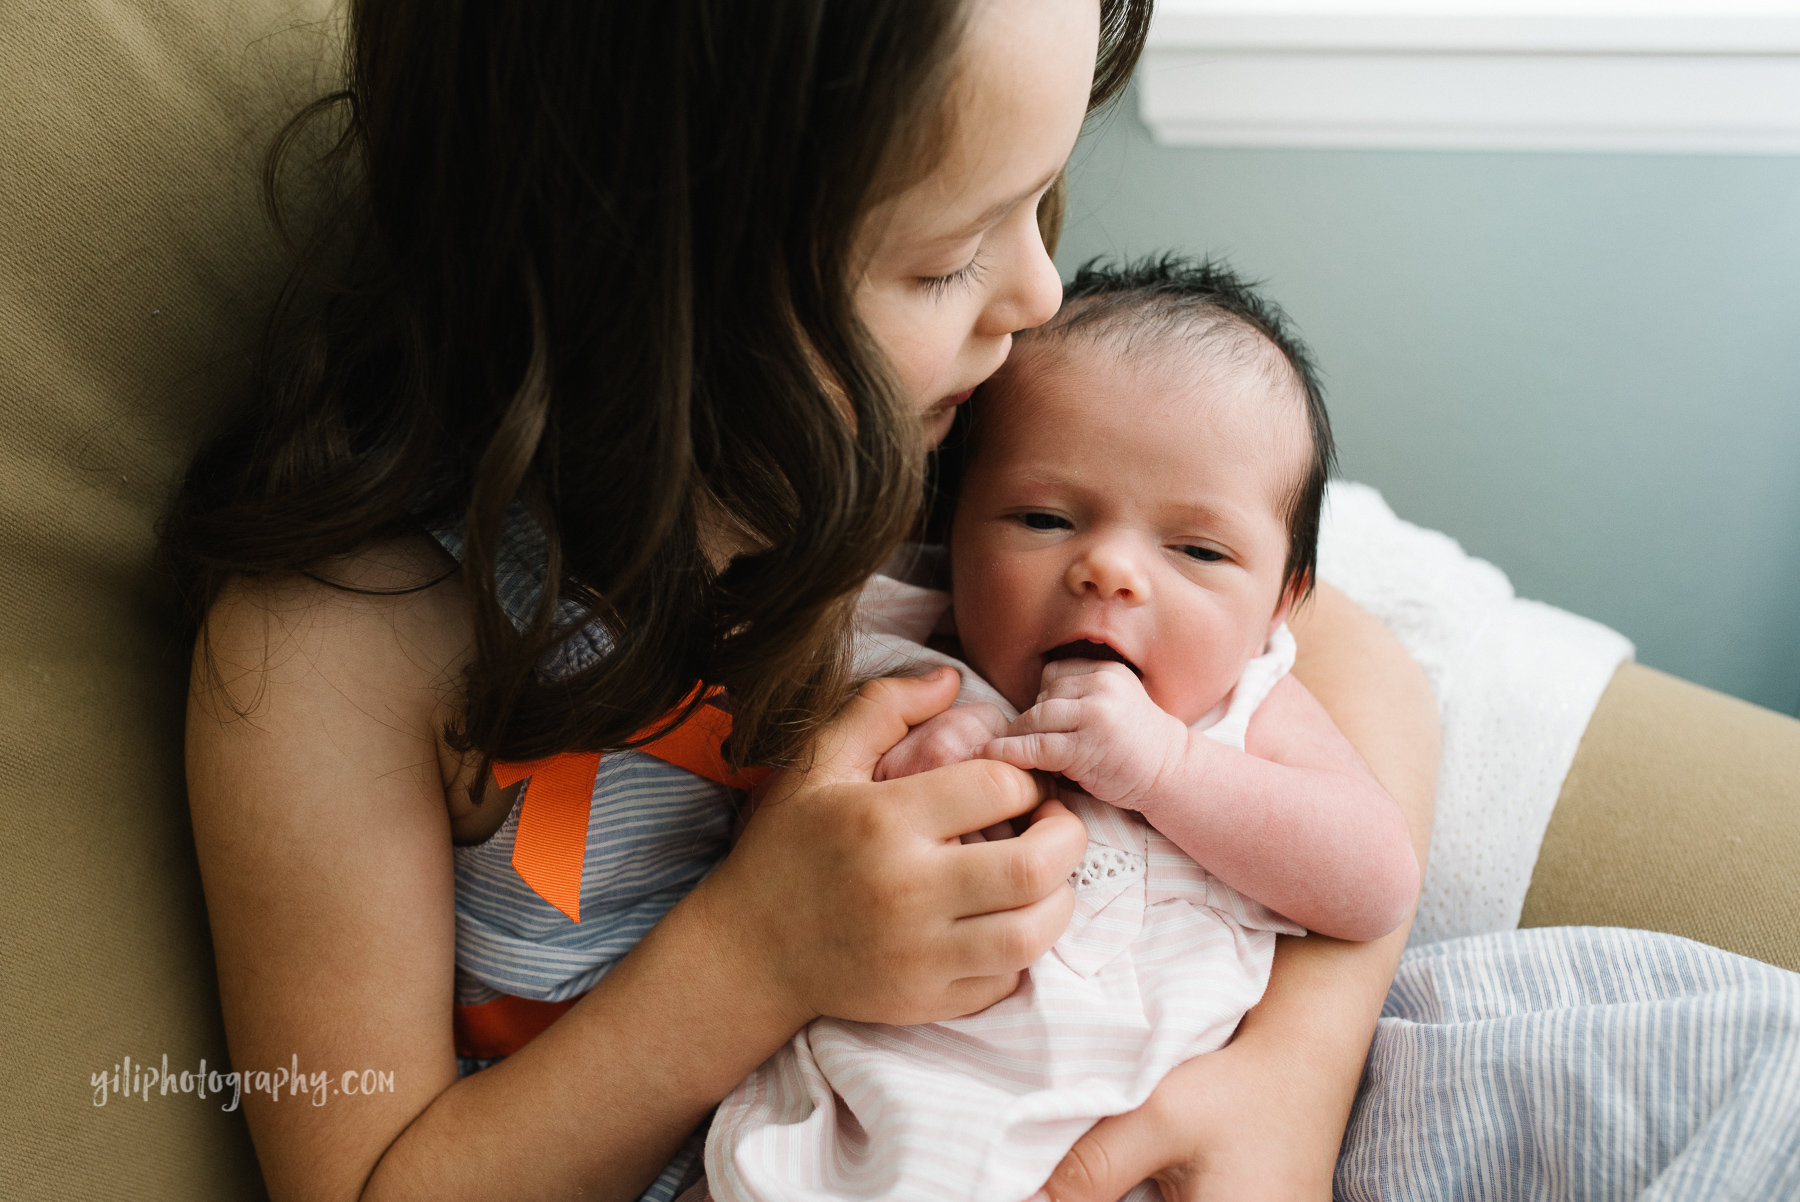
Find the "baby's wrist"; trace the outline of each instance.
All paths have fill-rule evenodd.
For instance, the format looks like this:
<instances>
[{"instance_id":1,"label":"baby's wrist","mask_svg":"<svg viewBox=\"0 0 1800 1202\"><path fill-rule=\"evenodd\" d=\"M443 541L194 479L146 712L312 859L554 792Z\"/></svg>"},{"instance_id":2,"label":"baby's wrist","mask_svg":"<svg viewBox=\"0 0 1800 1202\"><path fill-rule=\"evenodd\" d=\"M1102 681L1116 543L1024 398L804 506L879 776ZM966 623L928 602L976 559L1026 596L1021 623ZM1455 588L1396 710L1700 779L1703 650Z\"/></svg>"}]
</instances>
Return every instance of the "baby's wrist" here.
<instances>
[{"instance_id":1,"label":"baby's wrist","mask_svg":"<svg viewBox=\"0 0 1800 1202\"><path fill-rule=\"evenodd\" d=\"M1165 715L1173 729L1163 740L1163 755L1144 793L1144 804L1137 807L1147 817L1169 797L1192 799L1200 789L1199 778L1204 771L1205 744L1212 743L1172 717Z\"/></svg>"}]
</instances>

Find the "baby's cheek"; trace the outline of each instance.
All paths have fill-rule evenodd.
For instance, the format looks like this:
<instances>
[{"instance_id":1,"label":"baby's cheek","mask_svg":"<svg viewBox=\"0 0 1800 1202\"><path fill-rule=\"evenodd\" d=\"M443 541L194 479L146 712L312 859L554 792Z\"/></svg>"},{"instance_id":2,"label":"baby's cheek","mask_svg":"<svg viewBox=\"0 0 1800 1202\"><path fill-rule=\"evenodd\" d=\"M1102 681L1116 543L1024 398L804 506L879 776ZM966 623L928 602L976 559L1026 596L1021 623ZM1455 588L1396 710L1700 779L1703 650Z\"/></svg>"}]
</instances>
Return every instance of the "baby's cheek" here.
<instances>
[{"instance_id":1,"label":"baby's cheek","mask_svg":"<svg viewBox=\"0 0 1800 1202\"><path fill-rule=\"evenodd\" d=\"M1002 573L995 571L959 576L956 587L956 621L965 661L1020 711L1033 705L1040 687L1039 643L1034 614L1037 607L1025 603L1024 592Z\"/></svg>"},{"instance_id":2,"label":"baby's cheek","mask_svg":"<svg viewBox=\"0 0 1800 1202\"><path fill-rule=\"evenodd\" d=\"M980 650L972 650L965 644L969 665L1021 712L1034 706L1041 684L1041 669L1036 666L1036 656L1027 654L1021 644L1004 642L997 646L990 644Z\"/></svg>"},{"instance_id":3,"label":"baby's cheek","mask_svg":"<svg viewBox=\"0 0 1800 1202\"><path fill-rule=\"evenodd\" d=\"M1147 683L1147 692L1160 709L1178 719L1185 725L1192 725L1216 707L1224 698L1241 674L1207 670L1206 665L1196 663L1187 670L1153 676Z\"/></svg>"}]
</instances>

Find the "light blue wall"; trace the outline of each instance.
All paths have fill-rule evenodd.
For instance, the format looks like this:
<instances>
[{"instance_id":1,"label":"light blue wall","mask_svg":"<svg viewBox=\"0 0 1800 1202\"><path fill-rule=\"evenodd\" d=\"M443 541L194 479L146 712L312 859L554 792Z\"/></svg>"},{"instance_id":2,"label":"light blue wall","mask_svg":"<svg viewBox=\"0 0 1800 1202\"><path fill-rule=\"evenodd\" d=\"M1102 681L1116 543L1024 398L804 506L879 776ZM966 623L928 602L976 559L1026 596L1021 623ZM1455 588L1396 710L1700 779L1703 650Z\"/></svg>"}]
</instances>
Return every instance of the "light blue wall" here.
<instances>
[{"instance_id":1,"label":"light blue wall","mask_svg":"<svg viewBox=\"0 0 1800 1202\"><path fill-rule=\"evenodd\" d=\"M1378 486L1402 517L1445 530L1508 572L1519 592L1603 620L1636 641L1641 661L1788 713L1800 709L1800 159L1409 152L1174 149L1154 145L1131 99L1076 149L1068 224L1058 261L1066 276L1086 257L1174 249L1225 255L1291 313L1323 365L1345 475Z\"/></svg>"}]
</instances>

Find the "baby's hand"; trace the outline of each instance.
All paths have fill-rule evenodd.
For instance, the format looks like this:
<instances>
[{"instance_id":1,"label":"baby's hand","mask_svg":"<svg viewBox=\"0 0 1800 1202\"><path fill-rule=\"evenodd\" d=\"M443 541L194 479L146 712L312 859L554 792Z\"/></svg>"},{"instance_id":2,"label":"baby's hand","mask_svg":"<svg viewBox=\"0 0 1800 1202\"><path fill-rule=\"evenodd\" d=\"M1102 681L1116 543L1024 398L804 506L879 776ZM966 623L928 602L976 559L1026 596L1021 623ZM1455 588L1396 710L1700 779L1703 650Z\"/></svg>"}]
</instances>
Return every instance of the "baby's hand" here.
<instances>
[{"instance_id":1,"label":"baby's hand","mask_svg":"<svg viewBox=\"0 0 1800 1202\"><path fill-rule=\"evenodd\" d=\"M1132 670L1117 662L1070 659L1047 663L1037 703L1011 724L1005 736L980 748L977 754L1021 767L1063 774L1098 800L1129 809L1140 809L1156 794L1159 781L1178 772L1188 745L1187 727L1155 705Z\"/></svg>"},{"instance_id":2,"label":"baby's hand","mask_svg":"<svg viewBox=\"0 0 1800 1202\"><path fill-rule=\"evenodd\" d=\"M875 768L874 780L881 781L903 778L933 769L974 759L979 748L1008 731L1007 717L995 706L986 702L953 707L912 728L904 738L881 757Z\"/></svg>"}]
</instances>

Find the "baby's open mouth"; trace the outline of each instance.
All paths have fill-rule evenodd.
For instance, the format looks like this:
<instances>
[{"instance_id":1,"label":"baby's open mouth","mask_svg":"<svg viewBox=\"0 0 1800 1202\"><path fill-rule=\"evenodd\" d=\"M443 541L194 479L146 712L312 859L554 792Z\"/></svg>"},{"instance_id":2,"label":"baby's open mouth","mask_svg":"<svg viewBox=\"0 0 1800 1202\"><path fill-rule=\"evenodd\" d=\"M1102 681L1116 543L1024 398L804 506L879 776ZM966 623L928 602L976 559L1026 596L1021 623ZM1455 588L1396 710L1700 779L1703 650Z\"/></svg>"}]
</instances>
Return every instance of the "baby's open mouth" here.
<instances>
[{"instance_id":1,"label":"baby's open mouth","mask_svg":"<svg viewBox=\"0 0 1800 1202\"><path fill-rule=\"evenodd\" d=\"M1116 662L1124 665L1141 678L1143 674L1139 668L1115 649L1104 643L1088 640L1076 640L1056 647L1045 653L1046 663L1074 658Z\"/></svg>"}]
</instances>

